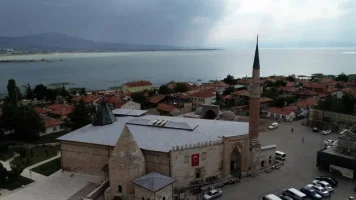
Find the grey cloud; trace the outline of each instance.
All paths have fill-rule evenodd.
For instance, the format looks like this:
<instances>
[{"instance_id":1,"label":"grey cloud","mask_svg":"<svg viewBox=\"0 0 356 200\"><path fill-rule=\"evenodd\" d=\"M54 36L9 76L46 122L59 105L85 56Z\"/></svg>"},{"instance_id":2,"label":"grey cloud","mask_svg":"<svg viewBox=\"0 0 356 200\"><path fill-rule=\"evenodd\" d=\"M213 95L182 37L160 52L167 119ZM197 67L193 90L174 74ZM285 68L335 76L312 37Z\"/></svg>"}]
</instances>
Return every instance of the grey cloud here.
<instances>
[{"instance_id":1,"label":"grey cloud","mask_svg":"<svg viewBox=\"0 0 356 200\"><path fill-rule=\"evenodd\" d=\"M10 35L15 36L48 32L57 32L99 41L147 44L164 44L189 46L203 44L209 32L224 15L225 11L225 0L112 0L29 0L0 0L0 35Z\"/></svg>"}]
</instances>

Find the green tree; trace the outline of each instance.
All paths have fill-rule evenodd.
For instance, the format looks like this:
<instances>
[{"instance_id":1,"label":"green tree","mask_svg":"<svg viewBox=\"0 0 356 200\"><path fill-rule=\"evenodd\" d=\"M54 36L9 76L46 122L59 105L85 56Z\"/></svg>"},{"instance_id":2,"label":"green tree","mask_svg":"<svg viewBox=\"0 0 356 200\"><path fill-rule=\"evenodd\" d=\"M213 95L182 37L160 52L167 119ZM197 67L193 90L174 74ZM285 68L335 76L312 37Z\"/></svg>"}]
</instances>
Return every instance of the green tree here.
<instances>
[{"instance_id":1,"label":"green tree","mask_svg":"<svg viewBox=\"0 0 356 200\"><path fill-rule=\"evenodd\" d=\"M53 101L57 100L57 96L59 95L60 91L57 89L47 89L47 91L46 100L48 101L55 102Z\"/></svg>"},{"instance_id":2,"label":"green tree","mask_svg":"<svg viewBox=\"0 0 356 200\"><path fill-rule=\"evenodd\" d=\"M16 81L14 79L10 79L9 78L7 87L8 93L8 94L5 100L6 100L10 103L15 105L15 104L19 103L18 102L22 97L22 95L20 90L16 85Z\"/></svg>"},{"instance_id":3,"label":"green tree","mask_svg":"<svg viewBox=\"0 0 356 200\"><path fill-rule=\"evenodd\" d=\"M342 96L340 104L341 102L342 106L343 104L344 110L339 111L341 112L349 114L353 114L354 109L356 101L356 99L354 95L347 93Z\"/></svg>"},{"instance_id":4,"label":"green tree","mask_svg":"<svg viewBox=\"0 0 356 200\"><path fill-rule=\"evenodd\" d=\"M287 82L288 81L293 82L296 80L296 76L293 74L286 77Z\"/></svg>"},{"instance_id":5,"label":"green tree","mask_svg":"<svg viewBox=\"0 0 356 200\"><path fill-rule=\"evenodd\" d=\"M133 93L131 94L131 98L132 98L134 102L140 103L142 108L146 108L148 104L147 97L146 99L145 92L135 92L137 93Z\"/></svg>"},{"instance_id":6,"label":"green tree","mask_svg":"<svg viewBox=\"0 0 356 200\"><path fill-rule=\"evenodd\" d=\"M339 83L337 83L336 86L336 88L340 89L344 88L344 85Z\"/></svg>"},{"instance_id":7,"label":"green tree","mask_svg":"<svg viewBox=\"0 0 356 200\"><path fill-rule=\"evenodd\" d=\"M29 83L25 86L25 97L26 99L30 99L31 100L35 98L34 92Z\"/></svg>"},{"instance_id":8,"label":"green tree","mask_svg":"<svg viewBox=\"0 0 356 200\"><path fill-rule=\"evenodd\" d=\"M87 125L91 123L91 115L93 114L92 109L88 106L87 106L83 100L80 100L79 103L76 104L73 109L73 112L68 115L68 120L66 126L72 130L75 130Z\"/></svg>"},{"instance_id":9,"label":"green tree","mask_svg":"<svg viewBox=\"0 0 356 200\"><path fill-rule=\"evenodd\" d=\"M2 163L0 163L0 184L5 184L7 178L9 173L8 172L4 166L3 167Z\"/></svg>"},{"instance_id":10,"label":"green tree","mask_svg":"<svg viewBox=\"0 0 356 200\"><path fill-rule=\"evenodd\" d=\"M85 88L81 88L79 92L80 95L87 95L86 89Z\"/></svg>"},{"instance_id":11,"label":"green tree","mask_svg":"<svg viewBox=\"0 0 356 200\"><path fill-rule=\"evenodd\" d=\"M272 87L268 89L265 89L263 92L263 96L273 99L276 99L280 94L277 88L276 87Z\"/></svg>"},{"instance_id":12,"label":"green tree","mask_svg":"<svg viewBox=\"0 0 356 200\"><path fill-rule=\"evenodd\" d=\"M336 81L347 82L349 78L346 74L342 73L338 75L335 79Z\"/></svg>"},{"instance_id":13,"label":"green tree","mask_svg":"<svg viewBox=\"0 0 356 200\"><path fill-rule=\"evenodd\" d=\"M281 96L277 97L274 101L274 105L277 107L284 107L286 104L287 103L284 97Z\"/></svg>"},{"instance_id":14,"label":"green tree","mask_svg":"<svg viewBox=\"0 0 356 200\"><path fill-rule=\"evenodd\" d=\"M34 93L37 100L44 100L46 98L47 94L47 87L42 84L38 84L40 85L36 85L34 89Z\"/></svg>"},{"instance_id":15,"label":"green tree","mask_svg":"<svg viewBox=\"0 0 356 200\"><path fill-rule=\"evenodd\" d=\"M224 82L227 84L231 85L235 85L236 83L236 79L233 77L235 76L233 76L229 74L228 74L226 78L223 79L223 83Z\"/></svg>"},{"instance_id":16,"label":"green tree","mask_svg":"<svg viewBox=\"0 0 356 200\"><path fill-rule=\"evenodd\" d=\"M19 115L17 115L18 118L16 127L14 127L15 131L16 134L24 140L27 140L34 141L38 139L40 133L45 131L45 127L44 123L42 119L36 111L32 108L28 106L21 106Z\"/></svg>"},{"instance_id":17,"label":"green tree","mask_svg":"<svg viewBox=\"0 0 356 200\"><path fill-rule=\"evenodd\" d=\"M231 87L227 87L223 92L223 95L226 95L231 94L236 91L234 87L233 86L229 86Z\"/></svg>"},{"instance_id":18,"label":"green tree","mask_svg":"<svg viewBox=\"0 0 356 200\"><path fill-rule=\"evenodd\" d=\"M174 91L174 92L178 92L183 93L189 91L189 88L187 84L182 82L178 82L175 84Z\"/></svg>"},{"instance_id":19,"label":"green tree","mask_svg":"<svg viewBox=\"0 0 356 200\"><path fill-rule=\"evenodd\" d=\"M169 88L168 87L167 85L161 85L159 88L158 93L161 94L171 94L172 92L173 91Z\"/></svg>"},{"instance_id":20,"label":"green tree","mask_svg":"<svg viewBox=\"0 0 356 200\"><path fill-rule=\"evenodd\" d=\"M283 80L278 80L274 82L274 86L277 87L286 86L287 82L286 82Z\"/></svg>"},{"instance_id":21,"label":"green tree","mask_svg":"<svg viewBox=\"0 0 356 200\"><path fill-rule=\"evenodd\" d=\"M271 80L266 80L265 83L266 87L273 87L274 86L274 82L270 81Z\"/></svg>"}]
</instances>

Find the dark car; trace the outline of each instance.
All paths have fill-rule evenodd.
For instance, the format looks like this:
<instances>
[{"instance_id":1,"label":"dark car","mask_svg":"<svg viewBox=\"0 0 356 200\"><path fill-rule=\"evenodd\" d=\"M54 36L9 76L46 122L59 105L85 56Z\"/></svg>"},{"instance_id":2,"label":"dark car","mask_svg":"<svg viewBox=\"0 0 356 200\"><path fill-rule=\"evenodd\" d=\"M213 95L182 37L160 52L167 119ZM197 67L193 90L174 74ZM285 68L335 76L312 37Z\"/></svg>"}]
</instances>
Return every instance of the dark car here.
<instances>
[{"instance_id":1,"label":"dark car","mask_svg":"<svg viewBox=\"0 0 356 200\"><path fill-rule=\"evenodd\" d=\"M305 188L301 188L300 191L307 195L308 197L314 200L318 200L322 199L322 196L318 194L312 189L308 187L303 187Z\"/></svg>"},{"instance_id":2,"label":"dark car","mask_svg":"<svg viewBox=\"0 0 356 200\"><path fill-rule=\"evenodd\" d=\"M285 200L294 200L290 197L281 195L282 196L279 196L280 199Z\"/></svg>"},{"instance_id":3,"label":"dark car","mask_svg":"<svg viewBox=\"0 0 356 200\"><path fill-rule=\"evenodd\" d=\"M338 185L338 181L334 178L326 176L320 176L315 179L317 180L324 181L328 183L334 187Z\"/></svg>"},{"instance_id":4,"label":"dark car","mask_svg":"<svg viewBox=\"0 0 356 200\"><path fill-rule=\"evenodd\" d=\"M319 132L320 130L318 128L314 127L313 130L313 132Z\"/></svg>"}]
</instances>

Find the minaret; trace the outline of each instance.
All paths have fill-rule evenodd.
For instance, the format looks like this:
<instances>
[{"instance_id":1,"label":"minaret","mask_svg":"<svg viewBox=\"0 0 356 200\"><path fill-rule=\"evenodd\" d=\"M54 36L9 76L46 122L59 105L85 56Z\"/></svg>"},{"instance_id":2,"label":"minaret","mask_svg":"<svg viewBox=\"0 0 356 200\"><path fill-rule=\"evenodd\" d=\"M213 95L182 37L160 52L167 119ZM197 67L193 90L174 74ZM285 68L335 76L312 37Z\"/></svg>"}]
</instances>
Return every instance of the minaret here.
<instances>
[{"instance_id":1,"label":"minaret","mask_svg":"<svg viewBox=\"0 0 356 200\"><path fill-rule=\"evenodd\" d=\"M249 105L249 127L250 141L250 145L251 149L259 149L261 146L259 141L259 137L260 109L260 98L261 94L260 77L260 64L259 60L258 39L258 35L257 38L257 42L255 51L253 67L252 74L252 80L248 88L250 100Z\"/></svg>"}]
</instances>

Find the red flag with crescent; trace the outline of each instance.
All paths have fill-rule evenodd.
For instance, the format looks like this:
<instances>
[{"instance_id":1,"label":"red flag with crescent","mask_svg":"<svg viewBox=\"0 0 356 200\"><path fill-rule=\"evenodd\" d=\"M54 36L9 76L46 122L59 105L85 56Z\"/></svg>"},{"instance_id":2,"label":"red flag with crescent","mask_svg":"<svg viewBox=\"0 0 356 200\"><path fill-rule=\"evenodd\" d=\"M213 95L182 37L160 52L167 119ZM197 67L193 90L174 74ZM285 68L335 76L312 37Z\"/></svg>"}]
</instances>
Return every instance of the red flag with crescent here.
<instances>
[{"instance_id":1,"label":"red flag with crescent","mask_svg":"<svg viewBox=\"0 0 356 200\"><path fill-rule=\"evenodd\" d=\"M199 166L199 154L192 154L192 158L191 156L192 162L192 166Z\"/></svg>"}]
</instances>

